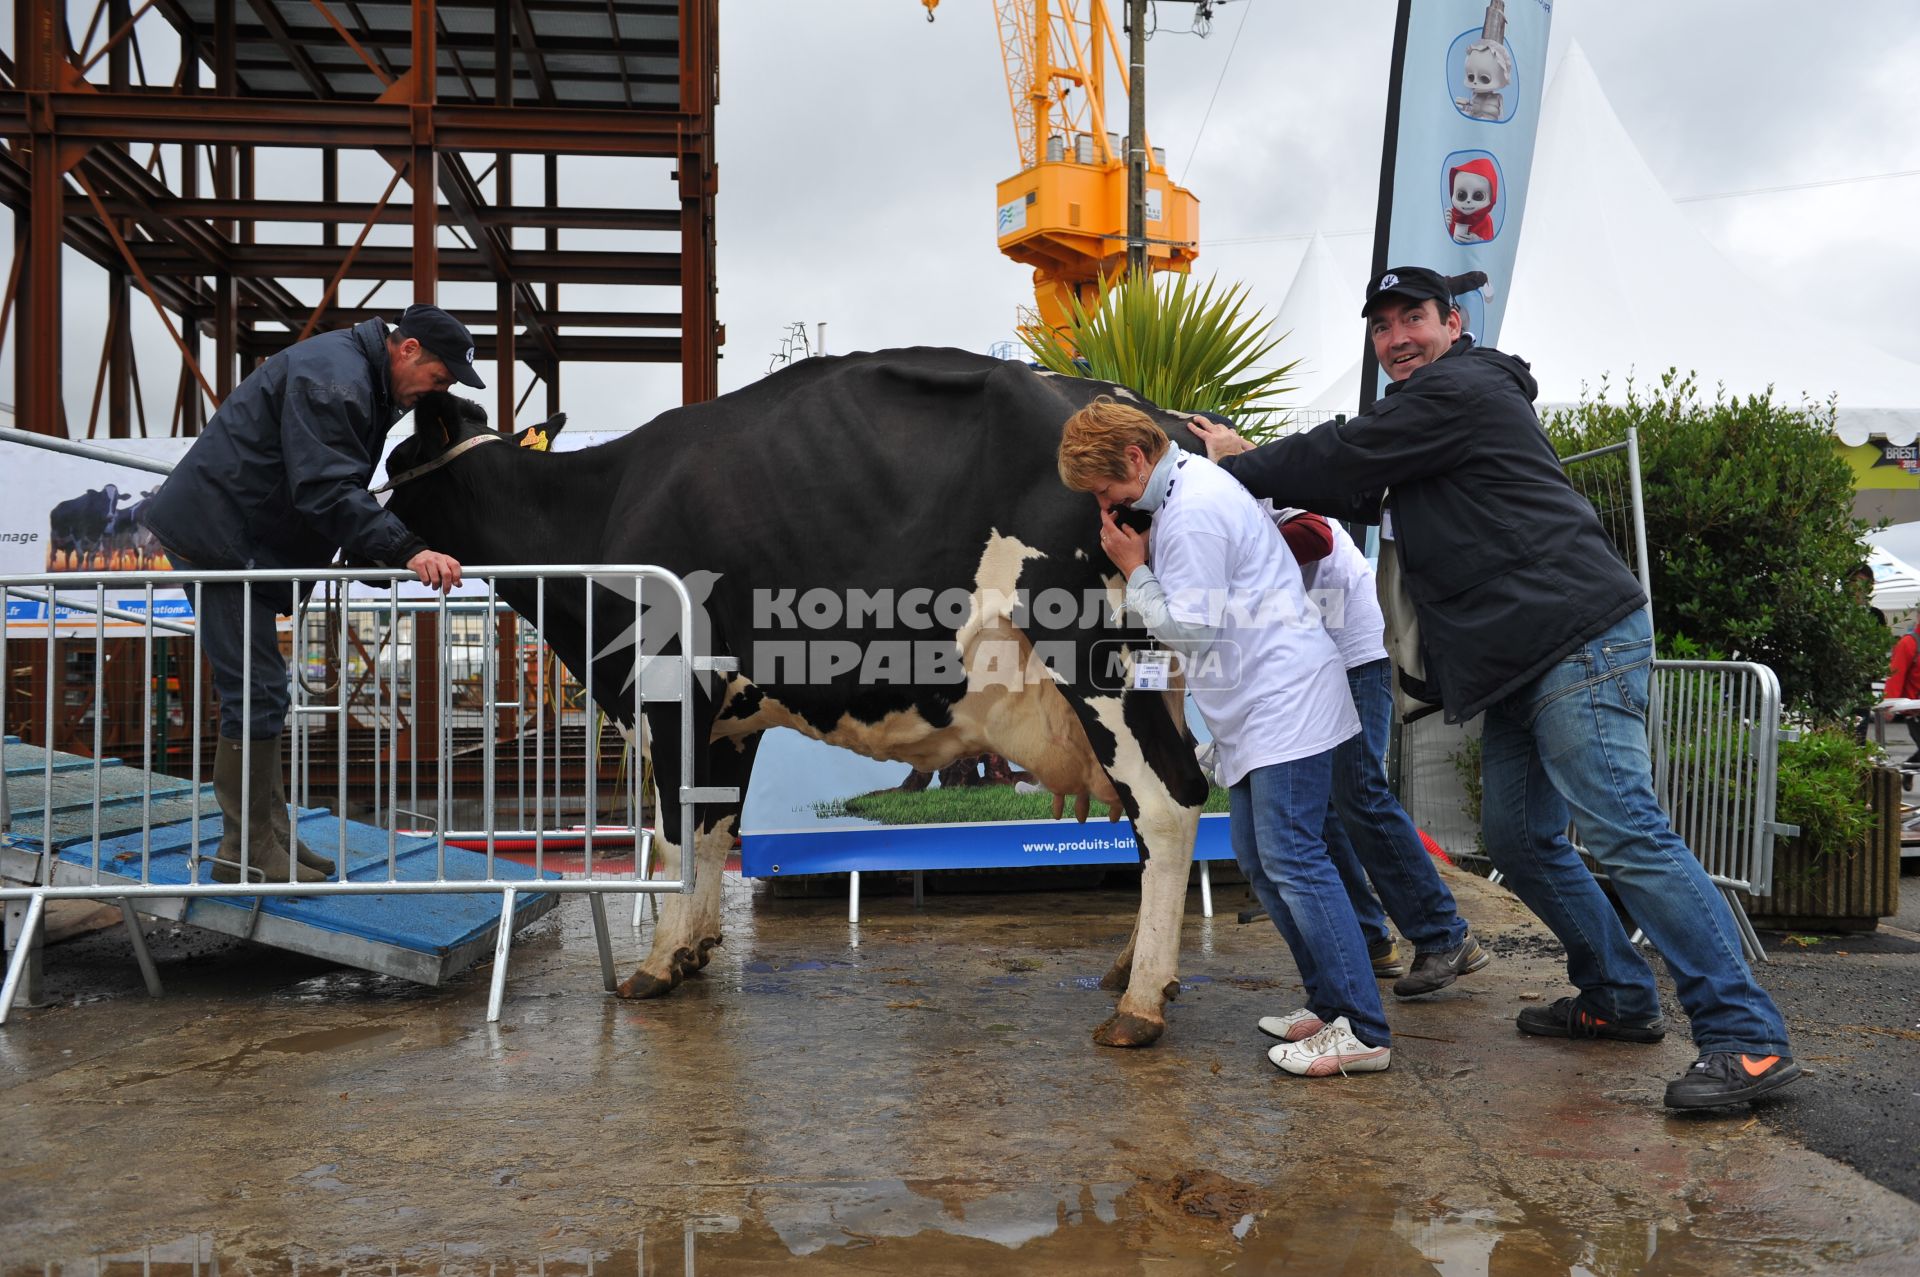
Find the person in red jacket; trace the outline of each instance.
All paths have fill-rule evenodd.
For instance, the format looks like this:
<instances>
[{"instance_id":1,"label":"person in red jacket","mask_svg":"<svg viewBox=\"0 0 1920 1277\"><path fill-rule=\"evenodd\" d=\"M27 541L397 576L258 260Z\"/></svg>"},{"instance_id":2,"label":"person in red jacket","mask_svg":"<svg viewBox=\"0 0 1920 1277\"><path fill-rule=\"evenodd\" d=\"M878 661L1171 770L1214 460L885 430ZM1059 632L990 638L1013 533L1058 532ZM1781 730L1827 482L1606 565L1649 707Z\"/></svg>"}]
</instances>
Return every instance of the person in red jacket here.
<instances>
[{"instance_id":1,"label":"person in red jacket","mask_svg":"<svg viewBox=\"0 0 1920 1277\"><path fill-rule=\"evenodd\" d=\"M1888 699L1920 699L1920 641L1912 629L1896 640L1891 656L1889 674L1884 687L1883 696ZM1912 714L1895 715L1904 721L1917 749L1902 766L1920 766L1920 715Z\"/></svg>"}]
</instances>

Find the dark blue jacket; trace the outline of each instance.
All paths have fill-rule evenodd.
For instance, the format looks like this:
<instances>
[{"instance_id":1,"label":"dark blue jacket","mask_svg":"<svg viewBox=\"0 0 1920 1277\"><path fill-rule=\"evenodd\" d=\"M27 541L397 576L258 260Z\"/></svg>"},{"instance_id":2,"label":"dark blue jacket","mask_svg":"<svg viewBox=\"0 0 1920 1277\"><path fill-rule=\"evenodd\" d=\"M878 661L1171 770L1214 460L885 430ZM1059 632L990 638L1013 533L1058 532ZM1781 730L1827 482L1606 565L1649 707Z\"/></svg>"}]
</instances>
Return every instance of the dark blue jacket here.
<instances>
[{"instance_id":1,"label":"dark blue jacket","mask_svg":"<svg viewBox=\"0 0 1920 1277\"><path fill-rule=\"evenodd\" d=\"M373 317L352 328L320 334L276 353L233 390L144 511L143 523L169 554L204 569L324 567L343 546L356 561L399 567L426 545L366 490L398 412L391 400L385 323Z\"/></svg>"},{"instance_id":2,"label":"dark blue jacket","mask_svg":"<svg viewBox=\"0 0 1920 1277\"><path fill-rule=\"evenodd\" d=\"M1384 496L1418 618L1428 685L1438 688L1449 721L1463 721L1534 681L1580 645L1645 603L1645 596L1586 500L1572 488L1531 404L1538 389L1525 362L1463 337L1445 355L1398 382L1366 413L1273 442L1221 462L1255 496L1357 522L1378 523Z\"/></svg>"}]
</instances>

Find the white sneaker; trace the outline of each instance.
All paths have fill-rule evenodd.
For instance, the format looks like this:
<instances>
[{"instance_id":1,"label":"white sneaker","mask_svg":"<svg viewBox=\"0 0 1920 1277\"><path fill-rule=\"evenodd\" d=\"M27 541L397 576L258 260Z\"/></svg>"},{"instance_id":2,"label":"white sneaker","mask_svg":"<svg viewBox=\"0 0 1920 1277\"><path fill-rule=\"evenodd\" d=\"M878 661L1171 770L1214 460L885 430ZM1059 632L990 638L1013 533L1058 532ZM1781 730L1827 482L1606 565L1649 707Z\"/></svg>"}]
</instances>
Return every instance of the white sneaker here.
<instances>
[{"instance_id":1,"label":"white sneaker","mask_svg":"<svg viewBox=\"0 0 1920 1277\"><path fill-rule=\"evenodd\" d=\"M1386 1070L1390 1065L1391 1049L1386 1047L1369 1047L1354 1036L1347 1018L1342 1016L1304 1040L1277 1045L1269 1051L1269 1060L1282 1070L1295 1075L1313 1077Z\"/></svg>"},{"instance_id":2,"label":"white sneaker","mask_svg":"<svg viewBox=\"0 0 1920 1277\"><path fill-rule=\"evenodd\" d=\"M1310 1010L1303 1008L1284 1015L1261 1017L1257 1026L1262 1032L1290 1043L1300 1042L1320 1032L1325 1026L1323 1021Z\"/></svg>"}]
</instances>

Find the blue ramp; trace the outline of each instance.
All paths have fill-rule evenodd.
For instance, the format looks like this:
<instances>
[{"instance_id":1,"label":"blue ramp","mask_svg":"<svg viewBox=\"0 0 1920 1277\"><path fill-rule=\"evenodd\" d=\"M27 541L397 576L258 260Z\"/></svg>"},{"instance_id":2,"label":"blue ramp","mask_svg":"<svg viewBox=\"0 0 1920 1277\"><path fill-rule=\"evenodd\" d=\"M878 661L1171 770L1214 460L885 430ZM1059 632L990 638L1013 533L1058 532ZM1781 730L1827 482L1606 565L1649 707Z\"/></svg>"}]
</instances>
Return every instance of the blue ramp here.
<instances>
[{"instance_id":1,"label":"blue ramp","mask_svg":"<svg viewBox=\"0 0 1920 1277\"><path fill-rule=\"evenodd\" d=\"M49 760L43 751L9 737L5 743L5 773L12 782L12 829L0 838L0 871L11 886L39 882L44 830L50 828L55 853L50 885L133 885L141 881L143 853L152 884L186 884L194 845L193 816L199 810L198 847L210 855L217 846L224 827L206 784L197 793L191 783L103 759L97 776L94 760L58 752ZM135 899L141 913L434 986L493 952L500 916L501 896L490 892ZM299 835L321 855L336 857L344 822L348 879L360 882L389 880L389 843L385 829L339 819L323 809L298 810ZM404 836L393 843L393 879L429 882L438 876L439 854L432 839ZM489 877L485 855L450 847L445 850L445 877L473 880ZM517 931L557 907L557 893L524 892L517 896L512 928ZM496 857L491 878L531 884L561 877ZM53 775L52 813L43 811L44 777L50 761ZM92 837L97 822L101 835L97 854Z\"/></svg>"}]
</instances>

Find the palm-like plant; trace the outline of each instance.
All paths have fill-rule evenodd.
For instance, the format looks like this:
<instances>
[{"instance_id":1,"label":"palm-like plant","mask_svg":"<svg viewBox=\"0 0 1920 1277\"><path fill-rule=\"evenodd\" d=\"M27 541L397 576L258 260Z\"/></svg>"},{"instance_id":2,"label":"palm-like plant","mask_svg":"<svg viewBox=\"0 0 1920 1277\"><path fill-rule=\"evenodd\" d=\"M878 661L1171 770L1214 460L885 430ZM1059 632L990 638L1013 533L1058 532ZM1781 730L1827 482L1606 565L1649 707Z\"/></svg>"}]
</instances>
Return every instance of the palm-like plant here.
<instances>
[{"instance_id":1,"label":"palm-like plant","mask_svg":"<svg viewBox=\"0 0 1920 1277\"><path fill-rule=\"evenodd\" d=\"M1076 302L1066 332L1034 327L1022 331L1023 340L1036 361L1053 372L1119 382L1163 408L1179 411L1215 411L1234 418L1242 434L1255 439L1268 432L1298 360L1262 367L1285 335L1270 335L1270 324L1259 310L1249 311L1245 284L1221 286L1216 276L1196 285L1187 274L1172 273L1170 277L1128 276L1104 290L1099 305L1089 313Z\"/></svg>"}]
</instances>

